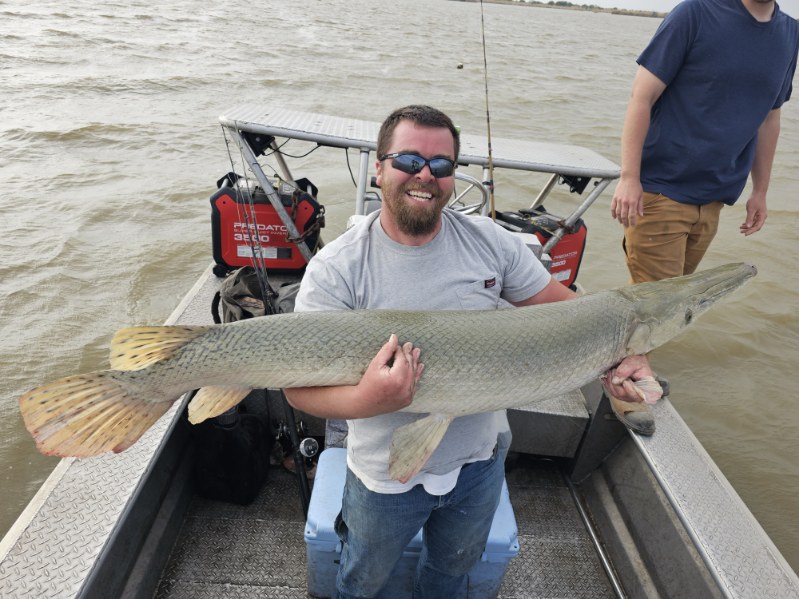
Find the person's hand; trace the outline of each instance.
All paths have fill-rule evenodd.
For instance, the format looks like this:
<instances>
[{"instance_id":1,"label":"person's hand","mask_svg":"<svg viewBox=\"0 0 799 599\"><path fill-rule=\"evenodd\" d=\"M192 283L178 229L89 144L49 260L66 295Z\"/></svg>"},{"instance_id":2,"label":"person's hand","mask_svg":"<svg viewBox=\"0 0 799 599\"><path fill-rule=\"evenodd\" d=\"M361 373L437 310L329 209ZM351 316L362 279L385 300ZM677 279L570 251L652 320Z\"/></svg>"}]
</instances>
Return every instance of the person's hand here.
<instances>
[{"instance_id":1,"label":"person's hand","mask_svg":"<svg viewBox=\"0 0 799 599\"><path fill-rule=\"evenodd\" d=\"M643 189L639 180L635 179L621 179L617 185L611 203L611 216L626 227L635 225L639 216L643 216L644 212L643 205Z\"/></svg>"},{"instance_id":2,"label":"person's hand","mask_svg":"<svg viewBox=\"0 0 799 599\"><path fill-rule=\"evenodd\" d=\"M649 364L648 358L644 355L627 356L616 367L611 369L600 378L606 392L623 401L632 402L643 402L654 404L662 395L662 391Z\"/></svg>"},{"instance_id":3,"label":"person's hand","mask_svg":"<svg viewBox=\"0 0 799 599\"><path fill-rule=\"evenodd\" d=\"M396 334L392 334L388 342L383 346L372 360L357 387L361 401L368 404L367 411L374 415L397 411L410 405L425 366L420 361L421 350L408 341L400 347Z\"/></svg>"},{"instance_id":4,"label":"person's hand","mask_svg":"<svg viewBox=\"0 0 799 599\"><path fill-rule=\"evenodd\" d=\"M746 221L740 225L740 231L744 236L748 236L760 230L763 226L767 217L766 199L764 195L757 195L753 194L748 200L746 204Z\"/></svg>"}]
</instances>

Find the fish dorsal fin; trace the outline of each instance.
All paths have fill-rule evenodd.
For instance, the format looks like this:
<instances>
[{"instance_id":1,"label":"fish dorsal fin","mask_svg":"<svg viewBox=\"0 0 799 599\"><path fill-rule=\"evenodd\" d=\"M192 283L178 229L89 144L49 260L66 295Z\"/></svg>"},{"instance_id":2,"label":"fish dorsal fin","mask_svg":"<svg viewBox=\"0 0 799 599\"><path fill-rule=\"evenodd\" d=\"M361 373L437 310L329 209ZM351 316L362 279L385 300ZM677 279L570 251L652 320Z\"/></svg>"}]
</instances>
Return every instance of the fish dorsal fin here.
<instances>
[{"instance_id":1,"label":"fish dorsal fin","mask_svg":"<svg viewBox=\"0 0 799 599\"><path fill-rule=\"evenodd\" d=\"M215 417L220 415L237 405L250 393L251 389L247 388L209 387L204 387L197 392L190 402L188 408L188 415L189 421L193 424L197 424L209 418Z\"/></svg>"},{"instance_id":2,"label":"fish dorsal fin","mask_svg":"<svg viewBox=\"0 0 799 599\"><path fill-rule=\"evenodd\" d=\"M110 365L113 370L129 371L139 370L157 362L170 358L176 351L192 340L206 333L210 327L204 326L160 326L156 327L136 327L121 329L114 336L111 343Z\"/></svg>"}]
</instances>

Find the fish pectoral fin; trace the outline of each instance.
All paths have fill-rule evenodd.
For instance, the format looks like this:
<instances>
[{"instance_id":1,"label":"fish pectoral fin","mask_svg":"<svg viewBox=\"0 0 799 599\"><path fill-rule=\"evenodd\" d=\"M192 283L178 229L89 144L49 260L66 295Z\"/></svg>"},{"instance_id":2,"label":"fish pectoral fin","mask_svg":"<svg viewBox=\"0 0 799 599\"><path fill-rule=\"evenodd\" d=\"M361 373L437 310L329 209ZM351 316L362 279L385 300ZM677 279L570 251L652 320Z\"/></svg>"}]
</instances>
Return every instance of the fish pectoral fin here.
<instances>
[{"instance_id":1,"label":"fish pectoral fin","mask_svg":"<svg viewBox=\"0 0 799 599\"><path fill-rule=\"evenodd\" d=\"M111 367L116 370L127 371L139 370L157 362L167 359L188 342L206 333L211 328L206 326L158 326L154 327L136 327L120 329L114 336L111 343L110 360Z\"/></svg>"},{"instance_id":2,"label":"fish pectoral fin","mask_svg":"<svg viewBox=\"0 0 799 599\"><path fill-rule=\"evenodd\" d=\"M429 415L399 428L394 432L391 443L389 461L389 473L392 479L405 483L418 473L441 442L453 417L440 414L429 414Z\"/></svg>"},{"instance_id":3,"label":"fish pectoral fin","mask_svg":"<svg viewBox=\"0 0 799 599\"><path fill-rule=\"evenodd\" d=\"M209 418L215 417L220 415L237 405L252 391L248 388L216 387L204 387L199 390L190 402L188 408L188 415L189 421L193 424L197 424Z\"/></svg>"},{"instance_id":4,"label":"fish pectoral fin","mask_svg":"<svg viewBox=\"0 0 799 599\"><path fill-rule=\"evenodd\" d=\"M648 404L655 404L663 395L663 389L655 377L648 376L636 381L631 381L627 379L623 382L623 386L628 390L638 395L642 401Z\"/></svg>"},{"instance_id":5,"label":"fish pectoral fin","mask_svg":"<svg viewBox=\"0 0 799 599\"><path fill-rule=\"evenodd\" d=\"M33 437L40 452L61 457L89 457L110 451L119 452L130 446L169 409L174 401L150 401L135 396L125 388L111 370L66 377L38 387L22 395L19 401L21 413L26 427Z\"/></svg>"}]
</instances>

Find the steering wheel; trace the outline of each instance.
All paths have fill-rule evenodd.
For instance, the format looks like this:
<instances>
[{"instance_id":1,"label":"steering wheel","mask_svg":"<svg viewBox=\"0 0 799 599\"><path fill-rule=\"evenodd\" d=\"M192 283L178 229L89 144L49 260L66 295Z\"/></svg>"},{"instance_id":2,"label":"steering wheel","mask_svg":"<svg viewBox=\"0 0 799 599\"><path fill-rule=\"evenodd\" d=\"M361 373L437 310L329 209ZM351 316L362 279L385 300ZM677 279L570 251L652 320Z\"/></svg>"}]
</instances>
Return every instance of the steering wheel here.
<instances>
[{"instance_id":1,"label":"steering wheel","mask_svg":"<svg viewBox=\"0 0 799 599\"><path fill-rule=\"evenodd\" d=\"M465 189L455 195L448 203L448 207L465 214L471 214L481 211L488 201L490 193L489 189L478 179L470 175L460 172L455 172L455 179L464 181L468 184ZM463 199L475 189L477 189L481 194L480 200L476 202L468 203Z\"/></svg>"}]
</instances>

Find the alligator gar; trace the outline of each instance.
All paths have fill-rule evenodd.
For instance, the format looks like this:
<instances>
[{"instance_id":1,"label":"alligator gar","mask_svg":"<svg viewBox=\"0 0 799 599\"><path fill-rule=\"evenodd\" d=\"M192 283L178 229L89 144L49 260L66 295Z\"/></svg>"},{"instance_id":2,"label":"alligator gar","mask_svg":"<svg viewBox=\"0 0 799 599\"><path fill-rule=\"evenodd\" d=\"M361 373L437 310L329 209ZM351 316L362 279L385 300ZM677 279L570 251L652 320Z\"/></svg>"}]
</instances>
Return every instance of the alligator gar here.
<instances>
[{"instance_id":1,"label":"alligator gar","mask_svg":"<svg viewBox=\"0 0 799 599\"><path fill-rule=\"evenodd\" d=\"M752 264L729 264L683 277L589 293L575 300L511 309L480 311L411 311L377 310L287 313L219 325L142 327L121 329L111 341L110 369L66 377L31 390L20 397L21 414L40 451L50 455L85 457L128 448L186 392L200 389L189 405L190 420L195 423L222 413L239 403L251 389L357 384L372 358L392 333L422 349L425 370L408 411L430 415L396 431L392 443L390 473L396 480L406 480L419 470L440 441L453 417L527 405L580 388L631 355L646 353L675 337L713 304L757 274Z\"/></svg>"}]
</instances>

